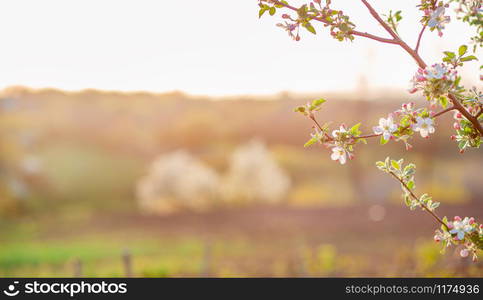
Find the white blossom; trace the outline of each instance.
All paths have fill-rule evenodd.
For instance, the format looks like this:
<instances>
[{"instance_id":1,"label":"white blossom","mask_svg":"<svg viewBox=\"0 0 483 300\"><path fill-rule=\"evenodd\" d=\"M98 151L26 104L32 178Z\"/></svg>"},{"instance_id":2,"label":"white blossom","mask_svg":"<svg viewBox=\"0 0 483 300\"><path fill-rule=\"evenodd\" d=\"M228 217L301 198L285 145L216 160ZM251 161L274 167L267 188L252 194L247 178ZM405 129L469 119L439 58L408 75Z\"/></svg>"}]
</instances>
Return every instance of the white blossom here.
<instances>
[{"instance_id":1,"label":"white blossom","mask_svg":"<svg viewBox=\"0 0 483 300\"><path fill-rule=\"evenodd\" d=\"M333 147L332 150L331 159L339 161L340 164L345 164L347 160L347 152L343 147L337 146L335 147Z\"/></svg>"},{"instance_id":2,"label":"white blossom","mask_svg":"<svg viewBox=\"0 0 483 300\"><path fill-rule=\"evenodd\" d=\"M452 234L456 234L458 239L459 240L463 240L466 233L470 233L475 229L469 224L471 220L467 217L464 218L464 219L460 221L456 220L452 222L452 228L449 232Z\"/></svg>"},{"instance_id":3,"label":"white blossom","mask_svg":"<svg viewBox=\"0 0 483 300\"><path fill-rule=\"evenodd\" d=\"M450 19L450 17L444 15L445 11L445 7L443 6L439 6L438 8L431 13L430 18L428 22L428 26L431 28L437 28L439 32L440 31L444 28L445 24L449 23Z\"/></svg>"},{"instance_id":4,"label":"white blossom","mask_svg":"<svg viewBox=\"0 0 483 300\"><path fill-rule=\"evenodd\" d=\"M338 138L341 135L347 133L347 129L346 129L345 125L341 125L339 129L340 130L333 130L332 135L334 138Z\"/></svg>"},{"instance_id":5,"label":"white blossom","mask_svg":"<svg viewBox=\"0 0 483 300\"><path fill-rule=\"evenodd\" d=\"M398 127L395 123L394 125L393 118L391 117L386 118L388 119L380 118L379 122L379 126L372 127L375 134L382 134L385 140L389 140L392 135L396 130L397 132Z\"/></svg>"},{"instance_id":6,"label":"white blossom","mask_svg":"<svg viewBox=\"0 0 483 300\"><path fill-rule=\"evenodd\" d=\"M435 132L435 129L433 125L434 123L432 119L428 117L424 118L418 116L416 119L417 123L413 125L413 130L415 131L419 131L422 137L426 138L431 134Z\"/></svg>"}]
</instances>

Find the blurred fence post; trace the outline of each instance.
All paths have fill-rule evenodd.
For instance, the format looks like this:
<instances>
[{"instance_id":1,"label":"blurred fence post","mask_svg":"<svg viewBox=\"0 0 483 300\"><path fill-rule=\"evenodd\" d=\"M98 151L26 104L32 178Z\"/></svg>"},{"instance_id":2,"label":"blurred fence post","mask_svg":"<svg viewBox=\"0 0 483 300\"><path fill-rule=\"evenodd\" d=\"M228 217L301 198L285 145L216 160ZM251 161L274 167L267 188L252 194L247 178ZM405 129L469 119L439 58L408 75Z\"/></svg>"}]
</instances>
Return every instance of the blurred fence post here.
<instances>
[{"instance_id":1,"label":"blurred fence post","mask_svg":"<svg viewBox=\"0 0 483 300\"><path fill-rule=\"evenodd\" d=\"M82 277L82 261L80 259L76 259L74 262L73 266L74 268L74 277Z\"/></svg>"},{"instance_id":2,"label":"blurred fence post","mask_svg":"<svg viewBox=\"0 0 483 300\"><path fill-rule=\"evenodd\" d=\"M125 275L125 277L132 277L133 275L132 260L132 256L130 251L128 250L130 249L125 249L122 254L122 259Z\"/></svg>"},{"instance_id":3,"label":"blurred fence post","mask_svg":"<svg viewBox=\"0 0 483 300\"><path fill-rule=\"evenodd\" d=\"M298 276L301 277L308 277L309 275L308 271L306 258L305 251L305 247L306 246L302 245L298 247L296 253L296 259L298 267Z\"/></svg>"},{"instance_id":4,"label":"blurred fence post","mask_svg":"<svg viewBox=\"0 0 483 300\"><path fill-rule=\"evenodd\" d=\"M207 239L205 242L203 250L203 254L201 268L201 274L203 277L207 277L211 276L212 272L212 248L213 248L211 240Z\"/></svg>"}]
</instances>

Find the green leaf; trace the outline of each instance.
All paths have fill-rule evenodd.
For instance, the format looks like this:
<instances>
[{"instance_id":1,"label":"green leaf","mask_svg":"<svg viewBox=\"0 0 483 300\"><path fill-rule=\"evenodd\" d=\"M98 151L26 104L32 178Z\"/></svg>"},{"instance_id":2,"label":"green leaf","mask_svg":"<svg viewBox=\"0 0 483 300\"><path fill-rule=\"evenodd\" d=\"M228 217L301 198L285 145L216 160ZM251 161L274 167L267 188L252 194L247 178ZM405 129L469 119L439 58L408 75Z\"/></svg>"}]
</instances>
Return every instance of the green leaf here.
<instances>
[{"instance_id":1,"label":"green leaf","mask_svg":"<svg viewBox=\"0 0 483 300\"><path fill-rule=\"evenodd\" d=\"M261 9L260 7L259 14L259 18L261 18L261 17L265 12L266 10L267 12L267 8L266 7L262 7Z\"/></svg>"},{"instance_id":2,"label":"green leaf","mask_svg":"<svg viewBox=\"0 0 483 300\"><path fill-rule=\"evenodd\" d=\"M389 140L384 139L384 138L382 135L380 139L380 144L383 145L389 142L387 141Z\"/></svg>"},{"instance_id":3,"label":"green leaf","mask_svg":"<svg viewBox=\"0 0 483 300\"><path fill-rule=\"evenodd\" d=\"M407 206L409 207L411 205L412 201L409 195L404 195L404 201L406 205Z\"/></svg>"},{"instance_id":4,"label":"green leaf","mask_svg":"<svg viewBox=\"0 0 483 300\"><path fill-rule=\"evenodd\" d=\"M468 47L465 45L461 45L463 46L460 46L458 50L459 56L460 56L464 55L467 51Z\"/></svg>"},{"instance_id":5,"label":"green leaf","mask_svg":"<svg viewBox=\"0 0 483 300\"><path fill-rule=\"evenodd\" d=\"M400 170L401 167L397 161L393 160L391 160L391 163L392 167L396 169L396 170Z\"/></svg>"},{"instance_id":6,"label":"green leaf","mask_svg":"<svg viewBox=\"0 0 483 300\"><path fill-rule=\"evenodd\" d=\"M318 142L318 139L314 137L313 137L304 144L304 147L308 147Z\"/></svg>"},{"instance_id":7,"label":"green leaf","mask_svg":"<svg viewBox=\"0 0 483 300\"><path fill-rule=\"evenodd\" d=\"M311 24L311 23L308 22L303 25L307 30L313 34L316 34L316 32L314 28Z\"/></svg>"},{"instance_id":8,"label":"green leaf","mask_svg":"<svg viewBox=\"0 0 483 300\"><path fill-rule=\"evenodd\" d=\"M442 96L438 99L440 100L440 104L441 104L443 108L446 108L448 104L448 100L447 97L443 96Z\"/></svg>"},{"instance_id":9,"label":"green leaf","mask_svg":"<svg viewBox=\"0 0 483 300\"><path fill-rule=\"evenodd\" d=\"M304 106L300 106L298 107L297 107L293 110L296 112L305 113L306 109Z\"/></svg>"},{"instance_id":10,"label":"green leaf","mask_svg":"<svg viewBox=\"0 0 483 300\"><path fill-rule=\"evenodd\" d=\"M454 52L446 51L442 52L446 55L446 57L450 58L454 58L456 56Z\"/></svg>"},{"instance_id":11,"label":"green leaf","mask_svg":"<svg viewBox=\"0 0 483 300\"><path fill-rule=\"evenodd\" d=\"M276 12L276 8L275 7L271 7L269 10L269 13L272 17Z\"/></svg>"},{"instance_id":12,"label":"green leaf","mask_svg":"<svg viewBox=\"0 0 483 300\"><path fill-rule=\"evenodd\" d=\"M326 102L326 100L321 98L317 99L312 101L312 106L316 106L316 107L321 105L322 104Z\"/></svg>"},{"instance_id":13,"label":"green leaf","mask_svg":"<svg viewBox=\"0 0 483 300\"><path fill-rule=\"evenodd\" d=\"M433 203L432 203L430 208L433 210L439 207L440 206L440 202L435 202Z\"/></svg>"},{"instance_id":14,"label":"green leaf","mask_svg":"<svg viewBox=\"0 0 483 300\"><path fill-rule=\"evenodd\" d=\"M461 58L461 61L464 62L474 60L478 60L476 56L472 55L471 55L469 56L468 56Z\"/></svg>"},{"instance_id":15,"label":"green leaf","mask_svg":"<svg viewBox=\"0 0 483 300\"><path fill-rule=\"evenodd\" d=\"M407 182L407 187L412 190L413 188L414 190L415 184L413 180L412 180L411 180Z\"/></svg>"},{"instance_id":16,"label":"green leaf","mask_svg":"<svg viewBox=\"0 0 483 300\"><path fill-rule=\"evenodd\" d=\"M380 170L384 170L385 168L385 163L381 161L377 161L376 163L376 167L380 169Z\"/></svg>"}]
</instances>

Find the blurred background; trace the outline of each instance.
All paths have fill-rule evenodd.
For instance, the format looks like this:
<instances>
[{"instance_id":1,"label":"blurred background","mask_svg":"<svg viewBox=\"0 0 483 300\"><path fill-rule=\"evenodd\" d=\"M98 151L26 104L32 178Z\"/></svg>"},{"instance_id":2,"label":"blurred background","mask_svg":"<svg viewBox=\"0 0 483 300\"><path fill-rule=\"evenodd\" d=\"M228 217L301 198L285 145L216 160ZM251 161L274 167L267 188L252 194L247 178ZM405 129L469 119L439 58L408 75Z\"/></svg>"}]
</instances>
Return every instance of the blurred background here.
<instances>
[{"instance_id":1,"label":"blurred background","mask_svg":"<svg viewBox=\"0 0 483 300\"><path fill-rule=\"evenodd\" d=\"M327 101L317 118L352 125L362 121L362 130L369 133L379 118L399 108L402 102L415 101L419 107L427 103L405 91L416 66L397 48L357 39L352 45L335 42L321 31L316 37L305 35L300 43L293 42L268 18L258 21L256 0L226 4L223 0L162 3L158 1L77 1L20 1L1 4L0 29L5 45L0 56L0 135L0 276L143 276L147 277L210 276L482 276L482 263L460 258L457 247L450 248L444 256L432 238L437 225L421 211L409 211L402 202L399 185L376 169L374 163L389 156L417 163L417 193L428 193L441 202L440 215L483 217L481 167L483 156L477 149L460 154L451 139L452 115L439 117L437 132L428 140L415 137L413 150L408 152L400 142L380 146L374 141L356 150L356 159L343 166L330 160L330 153L322 147L302 148L311 131L310 122L292 111L294 107L323 96ZM440 58L441 50L452 50L468 40L464 28L455 22L450 24L443 40L430 33L423 44L423 56ZM391 9L408 9L408 19L400 33L414 39L417 1L392 4L387 1L372 1L383 13ZM350 8L362 29L378 31L361 4ZM464 71L467 86L478 85L477 64L469 64ZM310 61L311 69L301 72L304 60ZM186 20L176 21L180 12L186 13Z\"/></svg>"}]
</instances>

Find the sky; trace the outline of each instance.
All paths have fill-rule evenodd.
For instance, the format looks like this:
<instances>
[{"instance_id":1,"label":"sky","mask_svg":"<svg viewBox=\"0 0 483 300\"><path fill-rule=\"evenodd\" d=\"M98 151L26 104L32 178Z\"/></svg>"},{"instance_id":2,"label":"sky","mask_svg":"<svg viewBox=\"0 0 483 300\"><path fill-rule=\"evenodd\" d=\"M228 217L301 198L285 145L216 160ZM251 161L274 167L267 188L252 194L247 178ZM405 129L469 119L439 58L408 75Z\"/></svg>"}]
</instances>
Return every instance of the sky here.
<instances>
[{"instance_id":1,"label":"sky","mask_svg":"<svg viewBox=\"0 0 483 300\"><path fill-rule=\"evenodd\" d=\"M3 43L0 52L0 88L17 85L39 88L53 88L76 90L91 88L107 90L163 92L177 90L198 95L210 95L269 94L284 91L298 92L341 91L356 90L363 77L369 88L375 90L383 88L406 89L417 67L409 56L397 46L384 44L362 38L342 43L330 38L326 29L316 24L317 36L304 32L301 42L293 42L282 29L275 26L281 18L265 16L258 20L257 0L194 0L172 1L146 0L17 0L0 2L0 35ZM429 63L438 62L444 50L455 50L460 45L468 42L471 30L453 19L442 38L428 31L421 45L421 55ZM415 8L416 0L395 1L372 0L374 7L382 13L392 10L404 10L400 31L401 35L410 45L414 45L419 29L419 13ZM334 7L343 9L357 25L358 30L386 36L384 31L369 14L360 1L334 0ZM479 84L478 62L465 68L466 84ZM288 1L298 6L306 1Z\"/></svg>"}]
</instances>

